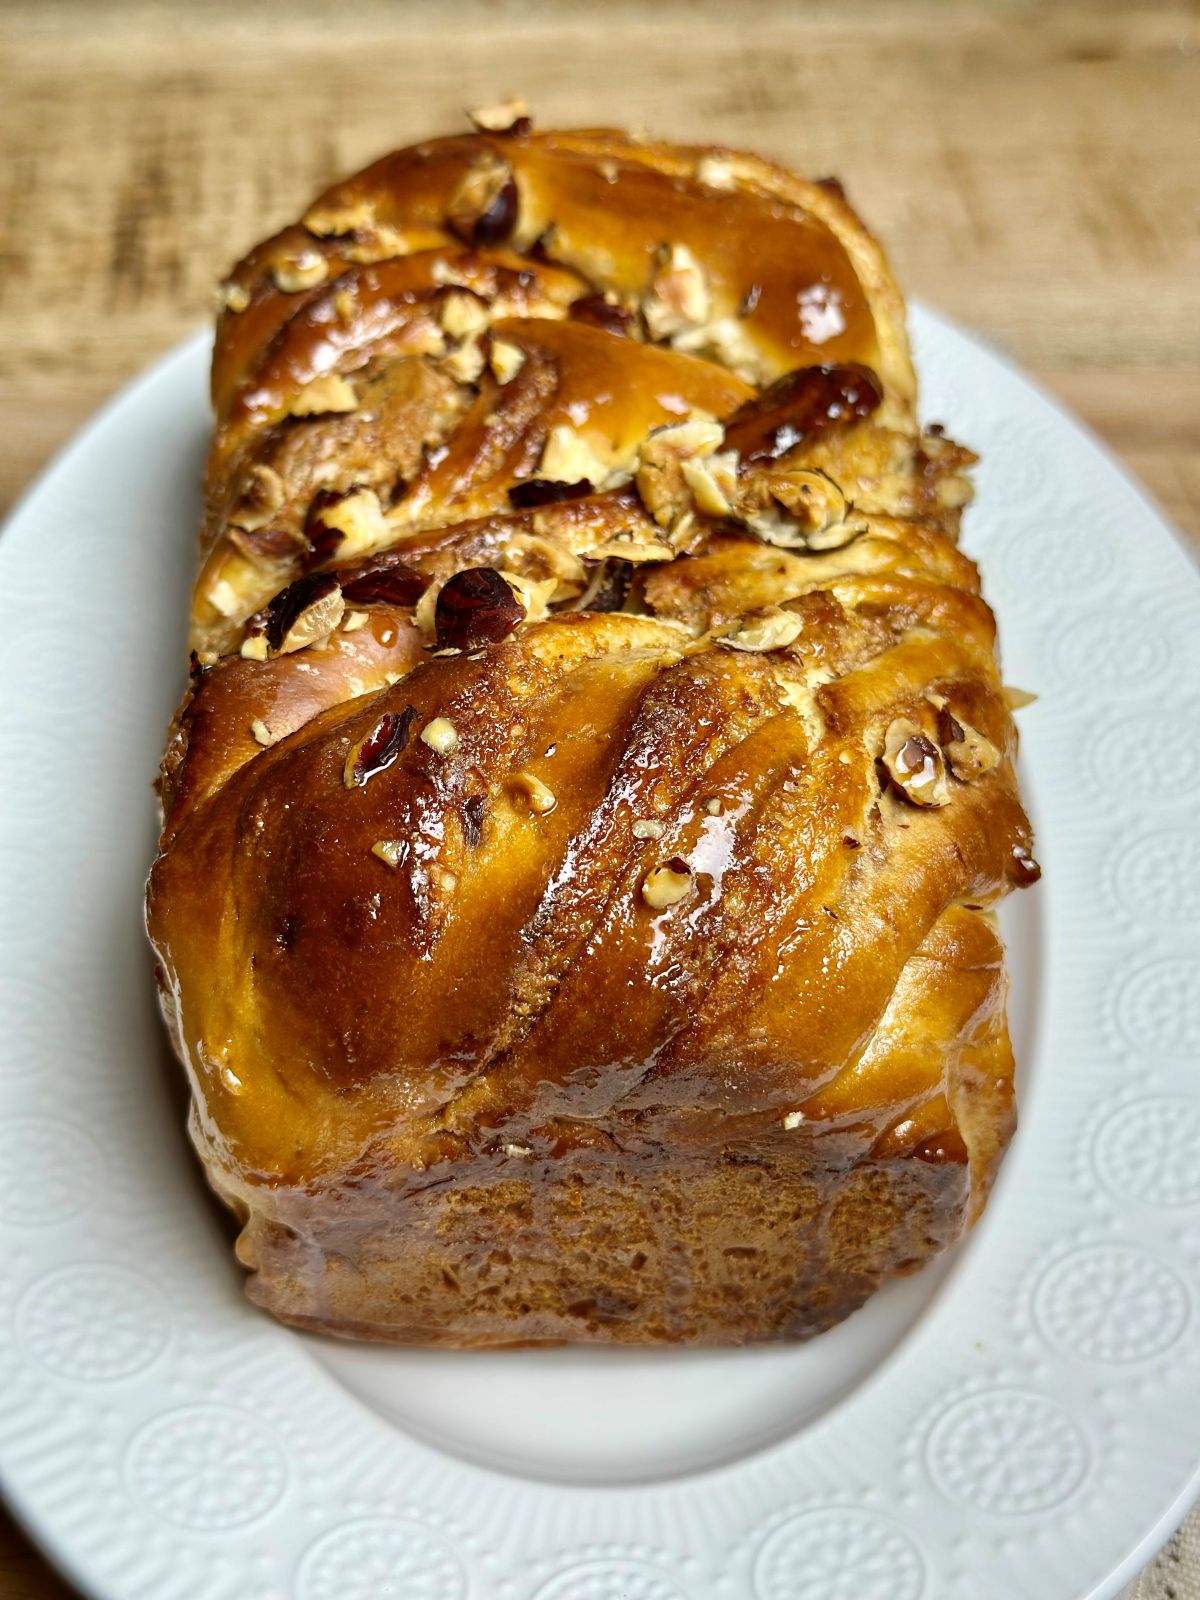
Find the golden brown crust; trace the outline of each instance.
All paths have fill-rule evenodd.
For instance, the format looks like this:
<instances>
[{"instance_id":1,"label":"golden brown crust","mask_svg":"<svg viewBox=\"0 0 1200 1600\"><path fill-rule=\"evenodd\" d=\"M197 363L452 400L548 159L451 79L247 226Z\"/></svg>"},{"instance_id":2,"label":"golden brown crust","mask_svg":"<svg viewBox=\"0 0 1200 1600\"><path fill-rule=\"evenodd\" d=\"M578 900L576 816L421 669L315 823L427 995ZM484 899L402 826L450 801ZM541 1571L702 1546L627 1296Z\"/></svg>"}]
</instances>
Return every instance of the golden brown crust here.
<instances>
[{"instance_id":1,"label":"golden brown crust","mask_svg":"<svg viewBox=\"0 0 1200 1600\"><path fill-rule=\"evenodd\" d=\"M193 619L194 677L163 762L164 833L148 896L165 1006L195 1093L193 1134L219 1191L239 1210L255 1298L286 1319L354 1336L471 1344L575 1339L730 1341L809 1334L847 1314L886 1273L910 1270L953 1239L983 1202L1014 1119L1003 965L990 907L1036 873L1013 771L1015 737L975 567L954 545L971 453L919 428L901 302L879 249L839 194L745 155L638 142L608 130L537 135L518 127L399 151L317 199L302 222L252 251L226 284L212 379L217 418Z\"/></svg>"}]
</instances>

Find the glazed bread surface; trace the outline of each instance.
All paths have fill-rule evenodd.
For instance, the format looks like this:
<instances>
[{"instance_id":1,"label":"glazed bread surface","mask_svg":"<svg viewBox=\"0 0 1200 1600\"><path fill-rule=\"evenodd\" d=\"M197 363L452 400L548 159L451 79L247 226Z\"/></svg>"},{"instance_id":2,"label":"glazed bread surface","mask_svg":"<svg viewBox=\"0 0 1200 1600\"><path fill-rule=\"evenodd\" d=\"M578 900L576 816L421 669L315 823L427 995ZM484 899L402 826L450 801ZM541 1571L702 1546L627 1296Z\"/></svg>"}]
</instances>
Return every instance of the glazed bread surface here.
<instances>
[{"instance_id":1,"label":"glazed bread surface","mask_svg":"<svg viewBox=\"0 0 1200 1600\"><path fill-rule=\"evenodd\" d=\"M815 1334L955 1240L981 1208L1015 1123L997 899L1038 876L1013 770L1015 734L976 568L955 545L973 455L919 423L902 303L882 255L832 180L806 182L754 156L648 142L608 130L538 133L514 106L478 114L475 131L394 153L316 199L299 222L250 252L223 286L211 385L216 416L192 617L192 676L162 763L163 831L147 900L164 1010L193 1094L191 1133L215 1189L236 1211L251 1297L287 1322L359 1338L464 1345L581 1341L734 1343Z\"/></svg>"}]
</instances>

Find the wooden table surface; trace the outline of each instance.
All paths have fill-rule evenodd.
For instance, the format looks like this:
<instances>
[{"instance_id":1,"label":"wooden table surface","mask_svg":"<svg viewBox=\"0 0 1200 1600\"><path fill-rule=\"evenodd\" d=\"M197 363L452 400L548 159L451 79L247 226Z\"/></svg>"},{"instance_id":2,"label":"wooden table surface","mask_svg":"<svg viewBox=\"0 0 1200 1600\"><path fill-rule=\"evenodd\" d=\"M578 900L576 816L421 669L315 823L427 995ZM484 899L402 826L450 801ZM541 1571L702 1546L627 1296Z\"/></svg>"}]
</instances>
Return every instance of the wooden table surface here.
<instances>
[{"instance_id":1,"label":"wooden table surface","mask_svg":"<svg viewBox=\"0 0 1200 1600\"><path fill-rule=\"evenodd\" d=\"M887 246L903 287L974 328L1037 375L1116 450L1200 551L1200 5L891 0L763 4L756 0L657 0L657 4L366 0L349 5L67 0L0 0L0 149L0 504L6 504L109 393L206 318L211 285L248 243L293 215L314 189L389 147L461 124L461 108L522 92L544 124L613 122L763 149L813 175L836 173ZM43 1600L69 1593L0 1519L0 1597Z\"/></svg>"}]
</instances>

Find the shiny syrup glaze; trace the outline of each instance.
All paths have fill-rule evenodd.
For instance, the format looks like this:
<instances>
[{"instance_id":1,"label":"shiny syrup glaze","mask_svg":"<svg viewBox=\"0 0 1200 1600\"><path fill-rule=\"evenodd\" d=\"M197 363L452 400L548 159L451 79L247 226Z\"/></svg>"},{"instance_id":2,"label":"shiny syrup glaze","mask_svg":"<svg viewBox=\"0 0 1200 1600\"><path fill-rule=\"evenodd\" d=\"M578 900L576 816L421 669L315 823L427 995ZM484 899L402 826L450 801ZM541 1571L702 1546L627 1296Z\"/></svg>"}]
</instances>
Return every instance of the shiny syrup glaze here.
<instances>
[{"instance_id":1,"label":"shiny syrup glaze","mask_svg":"<svg viewBox=\"0 0 1200 1600\"><path fill-rule=\"evenodd\" d=\"M251 304L223 319L214 374L221 430L210 473L210 504L229 504L246 462L271 462L300 527L329 474L373 428L405 467L380 483L395 548L342 565L316 508L308 551L367 620L311 649L258 662L227 653L196 679L166 762L164 847L151 881L149 914L198 1102L198 1137L221 1183L252 1215L242 1248L264 1304L304 1324L390 1337L384 1259L342 1293L335 1268L445 1186L504 1181L549 1199L567 1182L685 1183L685 1173L770 1173L782 1192L832 1215L861 1174L878 1176L877 1213L891 1217L863 1274L820 1254L795 1269L797 1296L827 1292L828 1312L762 1322L760 1334L810 1332L859 1303L880 1271L907 1270L952 1238L981 1202L1013 1124L1001 949L983 908L1033 867L1011 762L1015 739L974 569L947 539L935 464L923 499L899 304L872 245L837 195L742 157L732 192L701 183L693 153L601 133L538 136L441 140L389 158L321 198L311 215L356 212L342 237L286 230L236 269ZM614 560L610 594L660 614L567 613L433 653L413 620L418 587L513 561L514 539L553 538L585 565L613 535L661 536L626 475L651 431L697 411L723 419L748 471L762 459L808 464L885 503L847 553L802 554L702 524L691 556L648 568ZM708 357L644 343L640 323L599 312L597 294L636 305L667 246L683 246L704 270L714 318L732 319L749 343L762 387ZM897 715L937 738L944 714L970 724L1002 752L999 765L935 812L881 790L874 758ZM489 333L523 358L503 383L487 365L461 389L406 383L455 286L487 303ZM481 155L508 163L519 204L495 223L505 243L464 247L446 223L461 182ZM561 1312L517 1323L516 1338L601 1337L636 1304L611 1282ZM800 622L787 649L750 654L703 636L709 624L782 603ZM596 463L563 482L578 495L519 504L553 429L568 429ZM344 418L288 418L298 391L333 370L356 376L370 403ZM273 261L315 247L330 263L324 284L289 294L272 287ZM686 883L681 898L656 908L643 887L664 864ZM492 1341L495 1327L449 1322L430 1337ZM289 594L284 522L268 594ZM691 1324L650 1322L637 1337L704 1337ZM415 450L432 407L446 403L442 430ZM287 1239L326 1264L317 1286ZM395 1283L424 1270L397 1246ZM366 264L350 254L401 248L412 253ZM751 1192L729 1188L731 1216Z\"/></svg>"}]
</instances>

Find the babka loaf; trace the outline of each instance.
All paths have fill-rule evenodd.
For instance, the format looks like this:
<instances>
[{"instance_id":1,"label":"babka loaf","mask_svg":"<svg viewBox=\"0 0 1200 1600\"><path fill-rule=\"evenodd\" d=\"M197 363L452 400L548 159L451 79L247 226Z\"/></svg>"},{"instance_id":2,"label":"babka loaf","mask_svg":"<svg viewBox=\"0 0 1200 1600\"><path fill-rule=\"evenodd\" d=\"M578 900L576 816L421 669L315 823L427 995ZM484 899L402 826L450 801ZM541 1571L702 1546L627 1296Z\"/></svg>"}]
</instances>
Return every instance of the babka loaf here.
<instances>
[{"instance_id":1,"label":"babka loaf","mask_svg":"<svg viewBox=\"0 0 1200 1600\"><path fill-rule=\"evenodd\" d=\"M324 193L296 224L251 251L223 284L211 383L216 419L192 617L191 679L161 767L163 830L147 900L164 1010L193 1094L191 1133L214 1188L236 1212L251 1298L288 1323L356 1338L468 1346L576 1341L729 1343L809 1337L849 1314L889 1275L912 1271L957 1239L980 1210L1015 1123L997 899L1038 876L1014 774L1015 733L976 567L955 545L973 454L919 423L903 306L882 254L832 178L809 183L748 154L656 143L606 130L540 133L514 104L477 113L474 132L403 149Z\"/></svg>"}]
</instances>

